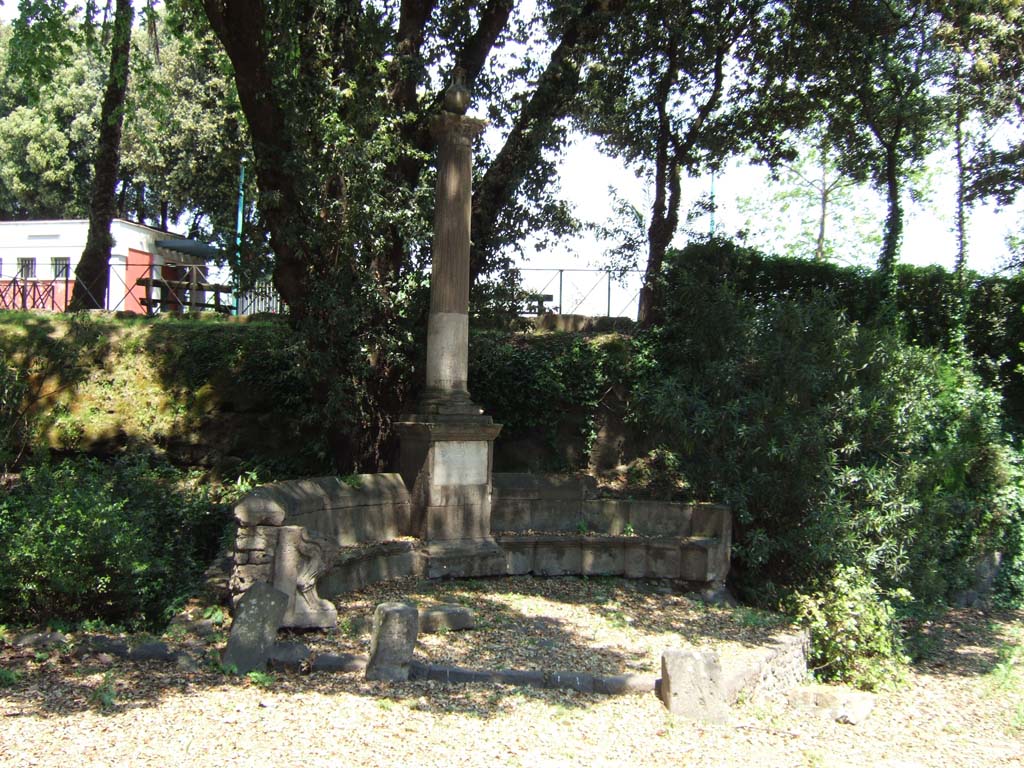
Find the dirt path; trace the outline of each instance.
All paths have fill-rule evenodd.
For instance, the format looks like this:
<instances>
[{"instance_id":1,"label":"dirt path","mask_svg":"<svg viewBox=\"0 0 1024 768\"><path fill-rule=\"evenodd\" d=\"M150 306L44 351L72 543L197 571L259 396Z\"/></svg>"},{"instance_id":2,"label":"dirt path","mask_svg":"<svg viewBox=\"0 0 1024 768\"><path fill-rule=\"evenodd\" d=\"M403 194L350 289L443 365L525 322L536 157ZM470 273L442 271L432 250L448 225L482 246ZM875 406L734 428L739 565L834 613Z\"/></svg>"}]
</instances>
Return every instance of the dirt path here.
<instances>
[{"instance_id":1,"label":"dirt path","mask_svg":"<svg viewBox=\"0 0 1024 768\"><path fill-rule=\"evenodd\" d=\"M728 724L710 725L672 719L654 696L611 697L505 686L448 686L428 681L399 685L364 682L358 674L278 675L269 688L211 671L184 672L165 662L131 663L97 657L4 648L0 653L0 667L17 672L17 682L0 688L0 766L27 766L293 766L651 766L1024 766L1024 615L956 611L932 629L929 661L912 669L901 688L879 694L872 715L857 725L842 725L814 711L778 705L736 707ZM614 617L631 617L628 599L615 596ZM358 633L349 628L343 642L358 643Z\"/></svg>"}]
</instances>

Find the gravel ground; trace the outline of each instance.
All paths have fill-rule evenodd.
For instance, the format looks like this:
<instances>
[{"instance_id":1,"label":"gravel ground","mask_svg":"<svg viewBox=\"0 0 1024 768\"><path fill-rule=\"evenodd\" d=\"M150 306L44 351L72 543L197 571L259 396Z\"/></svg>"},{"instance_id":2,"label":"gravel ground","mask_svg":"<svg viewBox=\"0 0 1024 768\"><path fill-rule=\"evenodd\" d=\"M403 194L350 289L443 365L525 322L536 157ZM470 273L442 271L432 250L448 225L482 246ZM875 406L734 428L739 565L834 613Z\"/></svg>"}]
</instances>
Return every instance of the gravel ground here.
<instances>
[{"instance_id":1,"label":"gravel ground","mask_svg":"<svg viewBox=\"0 0 1024 768\"><path fill-rule=\"evenodd\" d=\"M857 725L841 725L816 711L777 705L737 705L728 724L712 725L673 719L652 695L615 697L505 686L367 683L357 674L278 675L267 687L212 671L185 672L166 662L128 663L115 659L4 647L0 652L0 667L18 673L16 682L0 688L0 766L301 766L683 766L1024 766L1024 615L955 611L931 628L929 661L911 669L901 687L878 694L873 714ZM424 637L417 649L419 659L486 668L512 659L519 668L560 668L580 660L596 672L653 670L656 659L647 652L668 639L742 649L778 627L769 616L757 612L702 609L676 596L660 595L610 580L521 580L435 585L432 589L410 582L374 589L339 600L343 621L337 633L302 636L315 651L364 651L363 618L376 602L402 595L422 602L464 602L476 610L480 629ZM180 633L172 637L177 645L196 641Z\"/></svg>"}]
</instances>

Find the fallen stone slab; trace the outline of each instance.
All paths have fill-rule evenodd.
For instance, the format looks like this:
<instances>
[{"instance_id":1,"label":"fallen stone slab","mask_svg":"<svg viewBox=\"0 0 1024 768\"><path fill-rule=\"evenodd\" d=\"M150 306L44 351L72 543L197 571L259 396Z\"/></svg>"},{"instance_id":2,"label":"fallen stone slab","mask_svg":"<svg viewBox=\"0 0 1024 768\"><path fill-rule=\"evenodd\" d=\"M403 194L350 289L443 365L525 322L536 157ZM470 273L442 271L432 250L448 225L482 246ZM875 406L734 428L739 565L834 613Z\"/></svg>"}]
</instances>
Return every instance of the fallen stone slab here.
<instances>
[{"instance_id":1,"label":"fallen stone slab","mask_svg":"<svg viewBox=\"0 0 1024 768\"><path fill-rule=\"evenodd\" d=\"M721 662L717 654L710 650L668 649L662 653L662 674L659 695L669 712L675 715L697 720L712 722L723 722L728 717L728 705L723 691Z\"/></svg>"},{"instance_id":2,"label":"fallen stone slab","mask_svg":"<svg viewBox=\"0 0 1024 768\"><path fill-rule=\"evenodd\" d=\"M227 646L221 664L241 675L265 667L288 605L288 596L264 582L257 582L245 592L237 605Z\"/></svg>"},{"instance_id":3,"label":"fallen stone slab","mask_svg":"<svg viewBox=\"0 0 1024 768\"><path fill-rule=\"evenodd\" d=\"M268 658L268 665L272 670L282 672L301 672L311 655L308 647L301 642L278 642L271 648Z\"/></svg>"},{"instance_id":4,"label":"fallen stone slab","mask_svg":"<svg viewBox=\"0 0 1024 768\"><path fill-rule=\"evenodd\" d=\"M174 660L177 668L186 673L194 673L200 671L201 667L200 661L196 657L189 653L182 651L178 651L174 656Z\"/></svg>"},{"instance_id":5,"label":"fallen stone slab","mask_svg":"<svg viewBox=\"0 0 1024 768\"><path fill-rule=\"evenodd\" d=\"M117 657L127 657L129 650L128 644L124 639L102 635L88 635L79 637L72 652L72 657L81 658L88 655L97 655L104 654Z\"/></svg>"},{"instance_id":6,"label":"fallen stone slab","mask_svg":"<svg viewBox=\"0 0 1024 768\"><path fill-rule=\"evenodd\" d=\"M791 706L820 711L824 715L841 724L856 725L864 721L872 712L876 703L876 694L825 685L805 685L792 689L786 697Z\"/></svg>"},{"instance_id":7,"label":"fallen stone slab","mask_svg":"<svg viewBox=\"0 0 1024 768\"><path fill-rule=\"evenodd\" d=\"M362 655L346 654L322 654L317 656L311 661L310 672L339 672L343 673L356 672L365 672L368 662L368 657Z\"/></svg>"},{"instance_id":8,"label":"fallen stone slab","mask_svg":"<svg viewBox=\"0 0 1024 768\"><path fill-rule=\"evenodd\" d=\"M443 604L419 608L419 632L424 633L433 633L449 631L457 631L475 628L476 624L474 612L467 607L455 604Z\"/></svg>"},{"instance_id":9,"label":"fallen stone slab","mask_svg":"<svg viewBox=\"0 0 1024 768\"><path fill-rule=\"evenodd\" d=\"M413 652L418 632L418 612L416 607L408 603L396 602L378 604L374 614L370 654L365 674L366 679L394 682L408 681Z\"/></svg>"},{"instance_id":10,"label":"fallen stone slab","mask_svg":"<svg viewBox=\"0 0 1024 768\"><path fill-rule=\"evenodd\" d=\"M13 646L21 648L32 648L42 650L49 650L66 643L68 638L62 633L54 631L48 631L46 632L28 632L18 636L14 639Z\"/></svg>"},{"instance_id":11,"label":"fallen stone slab","mask_svg":"<svg viewBox=\"0 0 1024 768\"><path fill-rule=\"evenodd\" d=\"M132 661L159 661L166 662L173 661L175 656L166 643L159 641L155 641L141 644L130 648L126 657Z\"/></svg>"}]
</instances>

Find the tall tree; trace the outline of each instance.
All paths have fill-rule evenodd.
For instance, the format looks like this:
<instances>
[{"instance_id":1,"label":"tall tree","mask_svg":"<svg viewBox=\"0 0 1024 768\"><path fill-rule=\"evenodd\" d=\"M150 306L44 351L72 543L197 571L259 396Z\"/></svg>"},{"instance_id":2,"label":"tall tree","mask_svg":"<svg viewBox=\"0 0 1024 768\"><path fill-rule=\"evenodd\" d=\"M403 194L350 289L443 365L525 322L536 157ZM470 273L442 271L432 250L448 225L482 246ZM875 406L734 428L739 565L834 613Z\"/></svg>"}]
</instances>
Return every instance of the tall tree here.
<instances>
[{"instance_id":1,"label":"tall tree","mask_svg":"<svg viewBox=\"0 0 1024 768\"><path fill-rule=\"evenodd\" d=\"M887 210L878 268L882 296L891 296L903 234L905 179L941 141L946 123L945 95L942 83L944 64L938 54L937 17L926 4L912 0L797 0L795 18L800 22L802 34L798 75L805 79L827 124L827 140L839 150L839 167L853 179L872 181L885 195Z\"/></svg>"},{"instance_id":2,"label":"tall tree","mask_svg":"<svg viewBox=\"0 0 1024 768\"><path fill-rule=\"evenodd\" d=\"M861 192L874 197L874 191L864 188L839 170L832 151L824 141L820 131L810 131L800 143L802 151L799 157L774 169L768 183L753 190L739 201L740 209L747 217L746 236L759 246L789 257L812 258L817 261L859 259L870 244L880 245L877 213L865 204Z\"/></svg>"},{"instance_id":3,"label":"tall tree","mask_svg":"<svg viewBox=\"0 0 1024 768\"><path fill-rule=\"evenodd\" d=\"M767 90L772 68L764 66L772 5L764 0L657 0L630 2L614 20L608 38L596 53L588 72L586 91L576 113L581 126L599 137L606 151L622 158L650 181L653 194L648 226L646 266L639 307L640 324L648 324L654 318L655 286L668 248L678 229L682 174L718 166L727 156L752 140L756 131L749 95L756 90Z\"/></svg>"},{"instance_id":4,"label":"tall tree","mask_svg":"<svg viewBox=\"0 0 1024 768\"><path fill-rule=\"evenodd\" d=\"M109 70L100 115L100 125L89 210L89 225L86 245L75 272L75 284L70 305L71 310L102 308L105 302L109 279L109 263L112 245L110 229L116 210L116 194L120 156L120 147L128 82L133 12L131 0L116 0L111 37Z\"/></svg>"}]
</instances>

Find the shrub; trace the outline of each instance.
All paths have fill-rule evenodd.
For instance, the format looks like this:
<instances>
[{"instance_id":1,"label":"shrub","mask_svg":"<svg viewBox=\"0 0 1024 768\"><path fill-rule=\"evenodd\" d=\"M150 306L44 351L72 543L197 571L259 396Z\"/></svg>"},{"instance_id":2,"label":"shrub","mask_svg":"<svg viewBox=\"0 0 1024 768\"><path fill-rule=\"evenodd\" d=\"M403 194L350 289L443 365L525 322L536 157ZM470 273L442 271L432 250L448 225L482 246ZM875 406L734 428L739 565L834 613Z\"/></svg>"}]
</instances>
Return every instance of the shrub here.
<instances>
[{"instance_id":1,"label":"shrub","mask_svg":"<svg viewBox=\"0 0 1024 768\"><path fill-rule=\"evenodd\" d=\"M139 456L126 456L110 465L88 458L71 459L55 464L45 462L26 468L20 484L0 501L0 557L6 565L0 573L0 620L41 622L56 619L72 620L93 619L148 625L163 620L165 611L178 599L189 592L218 548L226 519L222 510L205 490L189 484L188 476Z\"/></svg>"},{"instance_id":2,"label":"shrub","mask_svg":"<svg viewBox=\"0 0 1024 768\"><path fill-rule=\"evenodd\" d=\"M792 598L792 607L797 616L806 622L811 632L810 665L819 678L844 682L870 689L886 685L899 677L906 660L900 640L895 611L869 574L857 567L836 568L816 591L806 594L797 592Z\"/></svg>"},{"instance_id":3,"label":"shrub","mask_svg":"<svg viewBox=\"0 0 1024 768\"><path fill-rule=\"evenodd\" d=\"M18 369L8 364L6 354L0 348L0 470L15 461L23 447L25 427L22 411L26 389L24 378Z\"/></svg>"},{"instance_id":4,"label":"shrub","mask_svg":"<svg viewBox=\"0 0 1024 768\"><path fill-rule=\"evenodd\" d=\"M998 546L1020 504L1013 452L1002 430L999 394L983 382L964 355L910 344L896 328L850 322L832 295L812 289L763 301L740 290L730 273L708 269L708 259L691 259L686 251L669 264L664 291L664 322L637 345L647 351L638 357L632 417L676 457L696 496L730 503L734 513L733 578L744 599L774 606L791 594L813 595L820 647L845 648L832 615L848 597L855 602L878 601L883 611L893 610L886 596L907 589L919 608L938 605L969 582L979 555ZM856 644L871 658L849 658L850 671L880 655L896 655L896 639L890 643ZM870 618L871 633L890 633L893 623L860 607L857 615ZM833 574L830 584L821 584L821 574Z\"/></svg>"}]
</instances>

